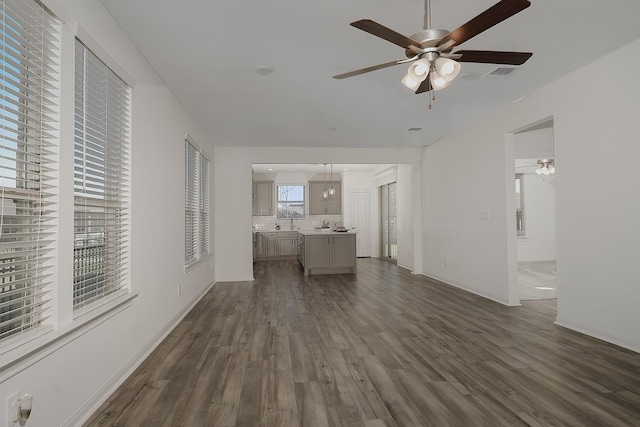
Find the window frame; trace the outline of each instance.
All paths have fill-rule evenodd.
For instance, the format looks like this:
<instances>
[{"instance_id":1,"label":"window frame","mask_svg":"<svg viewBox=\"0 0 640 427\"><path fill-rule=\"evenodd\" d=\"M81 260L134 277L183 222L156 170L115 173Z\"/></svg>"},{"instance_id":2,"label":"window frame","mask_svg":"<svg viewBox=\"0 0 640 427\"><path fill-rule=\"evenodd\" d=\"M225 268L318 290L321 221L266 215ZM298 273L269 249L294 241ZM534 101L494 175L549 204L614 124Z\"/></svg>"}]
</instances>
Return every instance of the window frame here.
<instances>
[{"instance_id":1,"label":"window frame","mask_svg":"<svg viewBox=\"0 0 640 427\"><path fill-rule=\"evenodd\" d=\"M211 215L211 208L210 204L211 196L210 184L212 170L211 161L207 155L189 134L185 134L185 192L184 219L185 233L184 271L188 271L208 258L212 256L210 231Z\"/></svg>"},{"instance_id":2,"label":"window frame","mask_svg":"<svg viewBox=\"0 0 640 427\"><path fill-rule=\"evenodd\" d=\"M286 219L295 218L293 219L305 218L306 214L306 196L307 190L305 184L276 184L276 219ZM302 200L290 200L286 199L282 200L280 198L280 187L301 187L302 196ZM299 217L294 217L290 214L293 212L289 209L290 204L302 204L302 213ZM282 217L280 206L281 204L285 204L287 208L283 210L288 214L283 216Z\"/></svg>"},{"instance_id":3,"label":"window frame","mask_svg":"<svg viewBox=\"0 0 640 427\"><path fill-rule=\"evenodd\" d=\"M60 123L54 110L59 108L60 98L59 61L60 49L52 42L61 36L61 22L48 9L38 2L17 0L9 4L3 3L0 18L3 34L0 50L2 102L0 106L0 153L2 157L0 164L0 237L4 247L1 253L0 318L0 354L4 354L52 330L56 301L54 250L56 243L55 211L53 198L58 190L54 171L57 165L54 153L57 149Z\"/></svg>"},{"instance_id":4,"label":"window frame","mask_svg":"<svg viewBox=\"0 0 640 427\"><path fill-rule=\"evenodd\" d=\"M128 225L130 221L129 204L130 185L131 115L132 89L81 37L76 36L74 45L76 78L74 137L74 203L73 310L75 318L122 295L130 293L128 256L129 238ZM94 105L99 99L105 102L101 109ZM86 246L78 246L79 241L84 241Z\"/></svg>"}]
</instances>

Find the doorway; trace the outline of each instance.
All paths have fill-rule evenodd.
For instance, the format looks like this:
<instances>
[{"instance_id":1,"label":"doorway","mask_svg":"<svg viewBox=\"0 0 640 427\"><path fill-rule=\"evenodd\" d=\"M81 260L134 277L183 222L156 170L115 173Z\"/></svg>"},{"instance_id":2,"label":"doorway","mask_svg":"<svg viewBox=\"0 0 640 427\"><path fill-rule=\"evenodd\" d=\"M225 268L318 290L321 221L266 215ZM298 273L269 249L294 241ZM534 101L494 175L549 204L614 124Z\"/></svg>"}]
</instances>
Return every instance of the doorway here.
<instances>
[{"instance_id":1,"label":"doorway","mask_svg":"<svg viewBox=\"0 0 640 427\"><path fill-rule=\"evenodd\" d=\"M384 259L397 264L398 253L397 230L397 198L396 183L392 182L379 187L380 213L380 258Z\"/></svg>"},{"instance_id":2,"label":"doorway","mask_svg":"<svg viewBox=\"0 0 640 427\"><path fill-rule=\"evenodd\" d=\"M555 207L556 203L554 146L553 135L553 121L550 120L524 130L514 135L516 219L516 240L517 283L519 300L557 299L556 258L556 236Z\"/></svg>"}]
</instances>

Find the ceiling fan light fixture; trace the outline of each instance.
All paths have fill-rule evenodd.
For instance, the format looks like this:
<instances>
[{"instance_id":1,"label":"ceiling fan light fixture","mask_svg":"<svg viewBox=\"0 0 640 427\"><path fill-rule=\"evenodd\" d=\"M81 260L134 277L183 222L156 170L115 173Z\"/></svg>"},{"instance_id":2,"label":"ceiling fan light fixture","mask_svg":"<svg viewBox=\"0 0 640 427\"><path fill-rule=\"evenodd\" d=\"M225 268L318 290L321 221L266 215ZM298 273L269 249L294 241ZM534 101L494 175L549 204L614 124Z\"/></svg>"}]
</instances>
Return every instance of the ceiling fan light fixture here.
<instances>
[{"instance_id":1,"label":"ceiling fan light fixture","mask_svg":"<svg viewBox=\"0 0 640 427\"><path fill-rule=\"evenodd\" d=\"M430 74L431 85L435 91L443 89L448 86L451 82L442 76L435 69L433 70L432 70Z\"/></svg>"},{"instance_id":2,"label":"ceiling fan light fixture","mask_svg":"<svg viewBox=\"0 0 640 427\"><path fill-rule=\"evenodd\" d=\"M547 176L555 173L555 163L553 159L542 159L537 161L537 162L540 167L539 168L535 170L535 173L539 175L543 175Z\"/></svg>"},{"instance_id":3,"label":"ceiling fan light fixture","mask_svg":"<svg viewBox=\"0 0 640 427\"><path fill-rule=\"evenodd\" d=\"M430 66L430 62L426 59L423 58L416 61L409 67L408 74L410 76L415 80L419 80L421 82L426 79L429 72Z\"/></svg>"},{"instance_id":4,"label":"ceiling fan light fixture","mask_svg":"<svg viewBox=\"0 0 640 427\"><path fill-rule=\"evenodd\" d=\"M447 58L438 57L435 61L435 67L438 74L446 80L451 81L457 77L461 70L461 65L457 61Z\"/></svg>"},{"instance_id":5,"label":"ceiling fan light fixture","mask_svg":"<svg viewBox=\"0 0 640 427\"><path fill-rule=\"evenodd\" d=\"M408 88L413 91L417 90L420 85L421 81L418 81L413 79L407 74L401 81L402 84Z\"/></svg>"}]
</instances>

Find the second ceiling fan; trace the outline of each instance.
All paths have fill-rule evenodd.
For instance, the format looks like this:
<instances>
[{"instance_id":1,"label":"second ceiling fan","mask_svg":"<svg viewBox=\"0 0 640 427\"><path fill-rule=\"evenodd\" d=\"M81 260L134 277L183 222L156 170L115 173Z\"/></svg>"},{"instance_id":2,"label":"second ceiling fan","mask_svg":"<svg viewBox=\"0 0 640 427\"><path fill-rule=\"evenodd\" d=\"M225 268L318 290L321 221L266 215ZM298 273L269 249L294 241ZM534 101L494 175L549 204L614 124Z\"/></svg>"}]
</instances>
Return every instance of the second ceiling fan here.
<instances>
[{"instance_id":1,"label":"second ceiling fan","mask_svg":"<svg viewBox=\"0 0 640 427\"><path fill-rule=\"evenodd\" d=\"M425 0L425 29L409 37L405 36L370 19L364 19L353 22L350 25L404 48L407 58L383 63L333 76L333 78L342 79L401 64L412 63L406 75L401 82L417 94L446 87L458 74L461 68L459 62L491 63L495 64L520 65L526 62L533 54L528 52L517 52L474 50L460 50L452 53L453 48L527 8L531 3L527 0L503 0L491 7L453 31L430 29L430 0Z\"/></svg>"}]
</instances>

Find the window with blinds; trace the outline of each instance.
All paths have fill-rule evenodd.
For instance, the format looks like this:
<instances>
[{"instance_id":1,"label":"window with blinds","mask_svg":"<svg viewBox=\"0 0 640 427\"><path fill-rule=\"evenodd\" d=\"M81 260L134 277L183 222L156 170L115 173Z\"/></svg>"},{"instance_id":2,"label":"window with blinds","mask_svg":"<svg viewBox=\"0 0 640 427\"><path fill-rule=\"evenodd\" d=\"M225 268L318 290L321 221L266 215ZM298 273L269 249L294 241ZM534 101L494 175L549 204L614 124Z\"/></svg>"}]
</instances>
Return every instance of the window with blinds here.
<instances>
[{"instance_id":1,"label":"window with blinds","mask_svg":"<svg viewBox=\"0 0 640 427\"><path fill-rule=\"evenodd\" d=\"M59 52L57 46L60 35L60 24L40 4L32 0L17 0L0 4L0 212L0 339L22 336L42 326L50 315L53 285L52 281L51 254L55 231L53 227L54 214L51 207L52 173L54 168L52 154L58 126L53 113L57 108L59 83L56 78L59 68Z\"/></svg>"},{"instance_id":2,"label":"window with blinds","mask_svg":"<svg viewBox=\"0 0 640 427\"><path fill-rule=\"evenodd\" d=\"M185 266L189 267L210 254L210 243L209 239L210 229L210 199L209 192L210 164L207 158L188 137L185 141Z\"/></svg>"},{"instance_id":3,"label":"window with blinds","mask_svg":"<svg viewBox=\"0 0 640 427\"><path fill-rule=\"evenodd\" d=\"M127 250L128 246L128 215L130 116L130 88L80 41L76 39L75 94L74 190L74 272L73 301L74 311L127 288L128 266Z\"/></svg>"}]
</instances>

